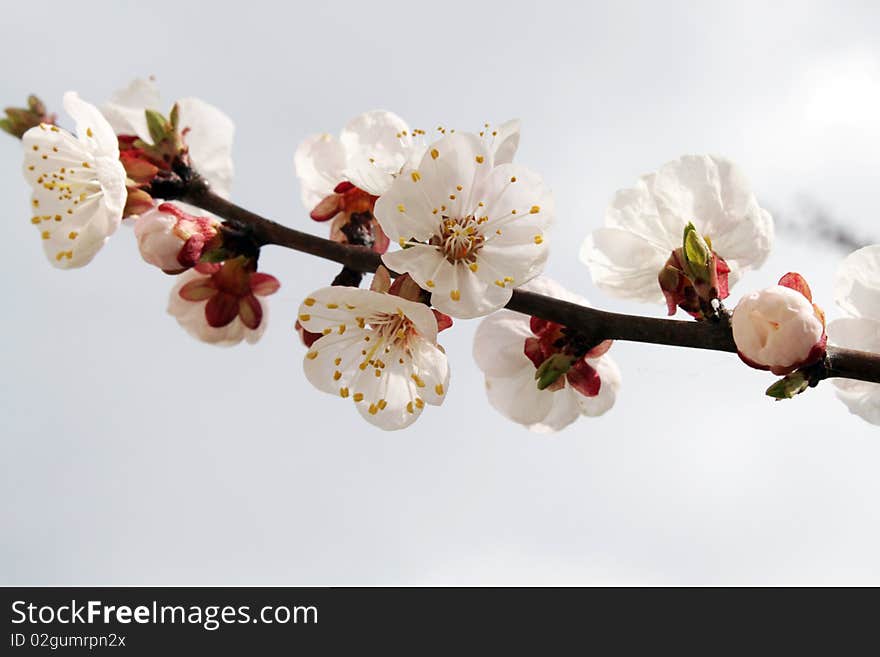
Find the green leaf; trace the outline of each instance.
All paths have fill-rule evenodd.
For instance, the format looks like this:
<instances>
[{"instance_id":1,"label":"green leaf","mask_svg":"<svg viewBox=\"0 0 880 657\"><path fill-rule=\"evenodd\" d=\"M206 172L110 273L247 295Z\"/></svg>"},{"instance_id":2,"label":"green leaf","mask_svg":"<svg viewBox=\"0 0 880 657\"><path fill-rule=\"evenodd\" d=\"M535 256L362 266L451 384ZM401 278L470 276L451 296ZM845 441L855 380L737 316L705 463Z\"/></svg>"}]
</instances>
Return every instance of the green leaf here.
<instances>
[{"instance_id":1,"label":"green leaf","mask_svg":"<svg viewBox=\"0 0 880 657\"><path fill-rule=\"evenodd\" d=\"M4 118L0 120L0 129L12 135L17 137L13 127L12 122L8 119Z\"/></svg>"},{"instance_id":2,"label":"green leaf","mask_svg":"<svg viewBox=\"0 0 880 657\"><path fill-rule=\"evenodd\" d=\"M787 375L772 385L767 389L765 394L777 400L790 399L806 390L809 386L809 380L802 372L797 371Z\"/></svg>"},{"instance_id":3,"label":"green leaf","mask_svg":"<svg viewBox=\"0 0 880 657\"><path fill-rule=\"evenodd\" d=\"M166 139L168 135L168 124L165 118L158 111L147 109L145 115L149 132L154 145L158 145Z\"/></svg>"}]
</instances>

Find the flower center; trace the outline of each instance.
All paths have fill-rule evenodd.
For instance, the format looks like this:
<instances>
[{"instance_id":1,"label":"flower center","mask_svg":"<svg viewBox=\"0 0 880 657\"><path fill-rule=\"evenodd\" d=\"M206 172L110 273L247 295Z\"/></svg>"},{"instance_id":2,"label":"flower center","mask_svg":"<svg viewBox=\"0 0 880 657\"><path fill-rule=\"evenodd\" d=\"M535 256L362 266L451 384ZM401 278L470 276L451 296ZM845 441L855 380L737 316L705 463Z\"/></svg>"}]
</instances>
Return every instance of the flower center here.
<instances>
[{"instance_id":1,"label":"flower center","mask_svg":"<svg viewBox=\"0 0 880 657\"><path fill-rule=\"evenodd\" d=\"M374 350L384 345L386 352L395 347L399 347L406 351L410 337L416 334L412 323L401 311L395 314L385 313L377 313L366 321L375 332L375 339Z\"/></svg>"},{"instance_id":2,"label":"flower center","mask_svg":"<svg viewBox=\"0 0 880 657\"><path fill-rule=\"evenodd\" d=\"M472 214L464 218L452 218L444 216L439 228L439 232L432 237L429 243L440 248L447 260L452 264L456 264L460 262L470 263L476 261L476 255L483 246L485 239L478 229L478 222Z\"/></svg>"},{"instance_id":3,"label":"flower center","mask_svg":"<svg viewBox=\"0 0 880 657\"><path fill-rule=\"evenodd\" d=\"M400 349L407 357L412 355L408 340L416 334L411 321L400 311L398 314L378 313L365 320L374 331L364 339L370 344L362 350L362 361L359 368L365 369L369 366L376 368L376 377L380 376L386 365L384 359L393 351Z\"/></svg>"}]
</instances>

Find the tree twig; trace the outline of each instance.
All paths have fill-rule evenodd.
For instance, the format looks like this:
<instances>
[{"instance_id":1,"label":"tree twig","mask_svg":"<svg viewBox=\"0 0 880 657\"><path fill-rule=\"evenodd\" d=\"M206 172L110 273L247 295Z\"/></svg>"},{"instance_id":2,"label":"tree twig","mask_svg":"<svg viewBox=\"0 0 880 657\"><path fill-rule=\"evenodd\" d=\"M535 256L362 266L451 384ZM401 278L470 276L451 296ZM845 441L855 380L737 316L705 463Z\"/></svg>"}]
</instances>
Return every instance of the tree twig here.
<instances>
[{"instance_id":1,"label":"tree twig","mask_svg":"<svg viewBox=\"0 0 880 657\"><path fill-rule=\"evenodd\" d=\"M715 323L664 319L613 313L579 305L527 291L515 290L506 308L568 326L598 341L609 339L729 352L737 352L728 326ZM179 199L213 213L247 230L258 245L276 245L337 262L352 270L368 273L374 272L381 263L381 257L367 247L342 244L278 224L214 194L201 179L196 178L180 194ZM826 378L837 377L880 383L880 355L830 346L825 364Z\"/></svg>"}]
</instances>

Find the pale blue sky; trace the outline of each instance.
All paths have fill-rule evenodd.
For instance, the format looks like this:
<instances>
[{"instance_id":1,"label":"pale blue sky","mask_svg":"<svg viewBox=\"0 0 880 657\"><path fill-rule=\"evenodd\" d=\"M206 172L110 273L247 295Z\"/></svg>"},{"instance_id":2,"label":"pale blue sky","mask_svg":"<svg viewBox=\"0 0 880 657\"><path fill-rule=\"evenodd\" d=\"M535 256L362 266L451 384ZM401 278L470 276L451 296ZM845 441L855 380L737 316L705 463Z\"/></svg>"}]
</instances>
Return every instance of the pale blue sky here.
<instances>
[{"instance_id":1,"label":"pale blue sky","mask_svg":"<svg viewBox=\"0 0 880 657\"><path fill-rule=\"evenodd\" d=\"M879 430L850 415L827 384L791 402L775 404L761 394L772 378L741 365L733 355L619 343L612 349L625 378L616 408L601 419L583 419L558 436L536 436L505 420L487 406L469 347L476 322L462 321L443 336L454 372L445 406L428 409L411 430L389 434L370 428L349 405L311 389L301 374L302 350L291 329L300 298L333 278L335 266L282 250L265 250L264 269L282 279L282 289L271 301L271 325L260 344L224 350L196 343L163 311L172 280L140 261L131 231L122 228L88 268L63 273L46 264L29 215L18 144L0 139L0 190L10 231L0 245L5 288L0 404L4 429L0 444L0 583L15 584L873 583L880 584ZM576 257L581 238L600 223L609 197L641 174L685 152L723 153L743 166L763 203L798 220L805 196L864 233L878 235L876 190L880 176L880 12L875 3L801 2L443 3L426 11L408 3L153 2L125 2L10 4L0 27L0 104L18 104L33 90L56 108L68 88L97 103L137 75L156 75L167 101L194 94L224 109L237 122L235 200L296 227L320 230L301 207L291 159L297 142L316 131L335 131L364 109L391 108L419 128L440 124L465 129L516 116L524 121L519 161L541 172L556 193L558 214L548 272L602 308L659 315L662 309L618 302L596 291ZM829 294L840 251L783 234L766 268L745 277L733 296L797 269L805 274L830 318L839 315Z\"/></svg>"}]
</instances>

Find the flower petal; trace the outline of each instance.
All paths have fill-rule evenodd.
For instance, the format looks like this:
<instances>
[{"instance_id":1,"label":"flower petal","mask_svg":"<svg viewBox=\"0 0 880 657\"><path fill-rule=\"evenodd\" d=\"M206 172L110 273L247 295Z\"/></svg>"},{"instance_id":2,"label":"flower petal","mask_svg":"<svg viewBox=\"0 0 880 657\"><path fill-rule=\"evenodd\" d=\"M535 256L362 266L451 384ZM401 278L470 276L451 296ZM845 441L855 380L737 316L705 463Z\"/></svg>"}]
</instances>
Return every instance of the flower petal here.
<instances>
[{"instance_id":1,"label":"flower petal","mask_svg":"<svg viewBox=\"0 0 880 657\"><path fill-rule=\"evenodd\" d=\"M161 101L158 87L153 80L137 78L131 81L127 87L114 93L110 101L101 106L101 111L117 135L135 135L147 143L151 143L150 135L145 116L145 109L159 109Z\"/></svg>"},{"instance_id":2,"label":"flower petal","mask_svg":"<svg viewBox=\"0 0 880 657\"><path fill-rule=\"evenodd\" d=\"M328 134L318 134L305 139L298 147L294 156L296 174L300 181L302 202L307 210L311 212L323 199L332 194L334 189L343 179L346 160L344 147L336 138Z\"/></svg>"},{"instance_id":3,"label":"flower petal","mask_svg":"<svg viewBox=\"0 0 880 657\"><path fill-rule=\"evenodd\" d=\"M760 267L769 255L774 237L774 227L771 215L760 207L743 172L733 162L718 156L692 155L683 157L661 168L654 185L654 193L660 207L685 221L688 216L698 218L695 224L702 234L711 238L714 250L729 263L733 261L739 269L746 270Z\"/></svg>"},{"instance_id":4,"label":"flower petal","mask_svg":"<svg viewBox=\"0 0 880 657\"><path fill-rule=\"evenodd\" d=\"M851 349L876 353L880 353L880 320L856 317L835 319L827 325L828 339L832 344Z\"/></svg>"},{"instance_id":5,"label":"flower petal","mask_svg":"<svg viewBox=\"0 0 880 657\"><path fill-rule=\"evenodd\" d=\"M480 322L474 337L473 356L478 366L488 377L508 377L513 376L531 363L523 352L525 340L532 337L527 316L508 310L500 310L488 316Z\"/></svg>"},{"instance_id":6,"label":"flower petal","mask_svg":"<svg viewBox=\"0 0 880 657\"><path fill-rule=\"evenodd\" d=\"M583 397L568 386L551 393L553 404L549 413L540 422L527 426L530 431L541 434L547 434L560 431L570 425L582 415L582 410L578 403L578 398Z\"/></svg>"},{"instance_id":7,"label":"flower petal","mask_svg":"<svg viewBox=\"0 0 880 657\"><path fill-rule=\"evenodd\" d=\"M616 362L606 355L599 359L588 359L588 363L594 367L598 374L601 381L601 385L597 395L590 397L577 394L576 399L583 415L594 417L600 416L612 408L616 400L616 396L620 389L622 377Z\"/></svg>"},{"instance_id":8,"label":"flower petal","mask_svg":"<svg viewBox=\"0 0 880 657\"><path fill-rule=\"evenodd\" d=\"M827 329L829 340L836 345L848 348L877 353L880 352L880 321L866 318L855 317L834 320L828 324ZM872 383L846 379L835 378L831 380L835 387L838 398L847 406L849 410L871 424L880 425L880 385Z\"/></svg>"},{"instance_id":9,"label":"flower petal","mask_svg":"<svg viewBox=\"0 0 880 657\"><path fill-rule=\"evenodd\" d=\"M493 132L494 134L486 136L491 139L491 145L495 166L512 162L519 145L521 124L520 119L513 119L507 121L496 128Z\"/></svg>"},{"instance_id":10,"label":"flower petal","mask_svg":"<svg viewBox=\"0 0 880 657\"><path fill-rule=\"evenodd\" d=\"M340 136L340 141L346 152L345 177L361 189L379 197L388 190L394 178L401 170L409 157L413 142L411 131L408 125L402 118L391 112L380 110L365 112L348 122Z\"/></svg>"},{"instance_id":11,"label":"flower petal","mask_svg":"<svg viewBox=\"0 0 880 657\"><path fill-rule=\"evenodd\" d=\"M880 320L880 245L871 245L860 249L847 256L841 264L836 274L834 286L835 301L846 312L856 317L862 317Z\"/></svg>"},{"instance_id":12,"label":"flower petal","mask_svg":"<svg viewBox=\"0 0 880 657\"><path fill-rule=\"evenodd\" d=\"M489 274L483 267L476 273L462 262L452 265L445 261L435 279L435 286L432 290L431 303L440 311L453 317L467 319L484 316L501 308L508 303L512 295L513 288L494 284L500 275ZM478 262L486 260L484 255Z\"/></svg>"},{"instance_id":13,"label":"flower petal","mask_svg":"<svg viewBox=\"0 0 880 657\"><path fill-rule=\"evenodd\" d=\"M603 228L595 231L585 240L580 253L580 258L589 268L594 284L600 289L614 296L650 303L664 303L664 298L657 278L671 251L666 251L636 233L617 228Z\"/></svg>"},{"instance_id":14,"label":"flower petal","mask_svg":"<svg viewBox=\"0 0 880 657\"><path fill-rule=\"evenodd\" d=\"M118 141L113 129L98 109L93 105L82 100L76 92L69 91L64 94L63 105L66 112L74 120L76 127L76 133L79 139L91 153L108 157L115 160L119 157Z\"/></svg>"},{"instance_id":15,"label":"flower petal","mask_svg":"<svg viewBox=\"0 0 880 657\"><path fill-rule=\"evenodd\" d=\"M232 156L232 149L235 129L233 121L219 109L197 98L183 98L178 101L180 130L185 133L184 140L188 147L193 166L209 183L213 192L227 198L230 194L234 170Z\"/></svg>"},{"instance_id":16,"label":"flower petal","mask_svg":"<svg viewBox=\"0 0 880 657\"><path fill-rule=\"evenodd\" d=\"M528 367L524 367L511 377L495 377L487 376L485 382L487 396L490 404L506 417L517 423L528 426L540 423L549 415L553 407L555 395L563 392L554 392L547 390L538 390L536 381L534 377L535 369L529 362Z\"/></svg>"},{"instance_id":17,"label":"flower petal","mask_svg":"<svg viewBox=\"0 0 880 657\"><path fill-rule=\"evenodd\" d=\"M451 266L436 247L424 245L414 245L409 248L385 253L382 257L382 261L387 268L395 272L408 274L420 287L434 293L437 275L444 267Z\"/></svg>"},{"instance_id":18,"label":"flower petal","mask_svg":"<svg viewBox=\"0 0 880 657\"><path fill-rule=\"evenodd\" d=\"M332 286L319 289L310 294L299 308L299 320L305 330L317 333L338 331L341 324L346 326L345 331L358 327L372 314L378 312L392 314L403 312L412 323L419 335L430 342L436 342L437 332L437 322L428 306L390 295L357 288L341 286Z\"/></svg>"}]
</instances>

